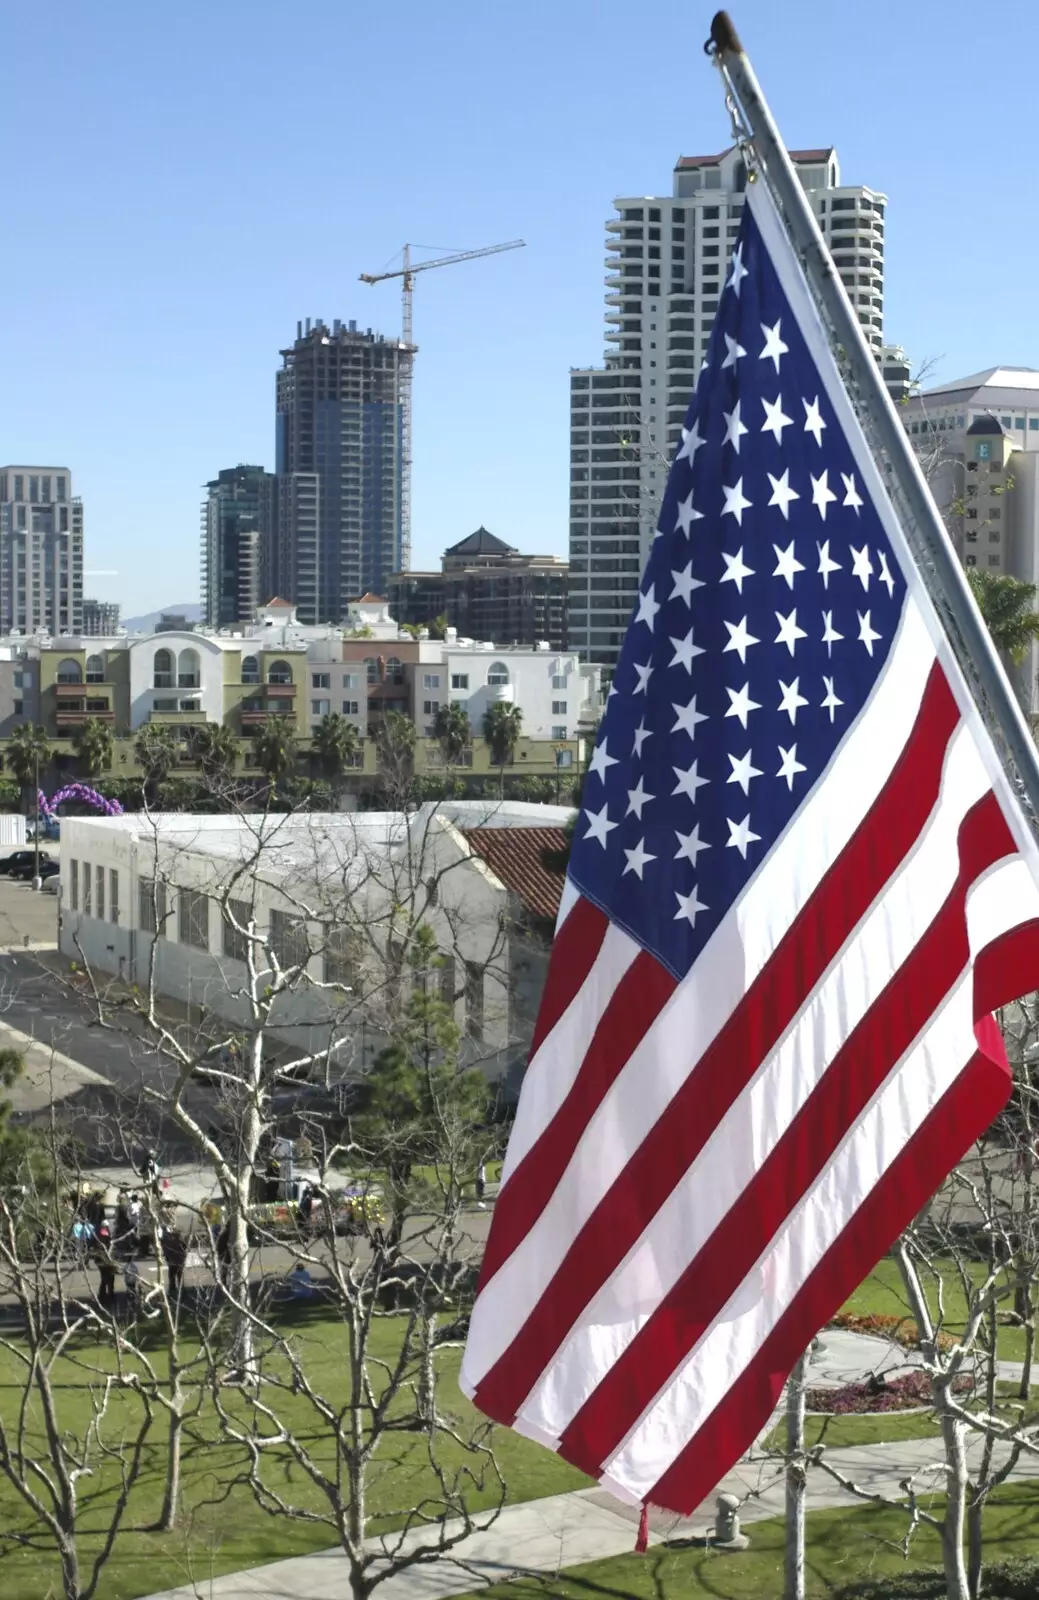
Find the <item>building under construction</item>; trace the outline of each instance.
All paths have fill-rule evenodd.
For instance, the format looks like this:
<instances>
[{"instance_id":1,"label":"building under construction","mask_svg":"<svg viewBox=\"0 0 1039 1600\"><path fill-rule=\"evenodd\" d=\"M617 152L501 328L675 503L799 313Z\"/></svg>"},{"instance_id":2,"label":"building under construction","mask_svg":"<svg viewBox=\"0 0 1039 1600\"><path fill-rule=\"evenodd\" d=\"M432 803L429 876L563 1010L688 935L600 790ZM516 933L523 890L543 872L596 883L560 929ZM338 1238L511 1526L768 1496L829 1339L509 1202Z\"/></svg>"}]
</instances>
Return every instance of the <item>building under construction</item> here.
<instances>
[{"instance_id":1,"label":"building under construction","mask_svg":"<svg viewBox=\"0 0 1039 1600\"><path fill-rule=\"evenodd\" d=\"M383 593L389 576L404 565L403 522L404 476L402 391L409 387L415 347L338 320L330 325L309 319L297 325L296 343L283 351L276 389L276 471L278 479L277 530L266 567L267 588L295 602L301 623L339 622L345 615L348 600L366 591Z\"/></svg>"}]
</instances>

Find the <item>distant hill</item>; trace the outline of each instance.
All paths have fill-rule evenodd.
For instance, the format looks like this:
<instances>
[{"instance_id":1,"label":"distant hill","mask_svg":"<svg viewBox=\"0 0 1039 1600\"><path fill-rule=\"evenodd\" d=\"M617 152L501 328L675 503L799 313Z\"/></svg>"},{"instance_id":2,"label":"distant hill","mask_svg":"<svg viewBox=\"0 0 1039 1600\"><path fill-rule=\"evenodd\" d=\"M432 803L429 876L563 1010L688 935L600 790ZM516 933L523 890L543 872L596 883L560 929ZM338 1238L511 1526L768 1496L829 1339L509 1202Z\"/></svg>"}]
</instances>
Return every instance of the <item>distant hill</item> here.
<instances>
[{"instance_id":1,"label":"distant hill","mask_svg":"<svg viewBox=\"0 0 1039 1600\"><path fill-rule=\"evenodd\" d=\"M201 606L197 603L191 604L170 604L150 613L121 619L121 626L132 632L149 632L153 631L161 616L166 613L184 616L190 622L197 622L201 620Z\"/></svg>"}]
</instances>

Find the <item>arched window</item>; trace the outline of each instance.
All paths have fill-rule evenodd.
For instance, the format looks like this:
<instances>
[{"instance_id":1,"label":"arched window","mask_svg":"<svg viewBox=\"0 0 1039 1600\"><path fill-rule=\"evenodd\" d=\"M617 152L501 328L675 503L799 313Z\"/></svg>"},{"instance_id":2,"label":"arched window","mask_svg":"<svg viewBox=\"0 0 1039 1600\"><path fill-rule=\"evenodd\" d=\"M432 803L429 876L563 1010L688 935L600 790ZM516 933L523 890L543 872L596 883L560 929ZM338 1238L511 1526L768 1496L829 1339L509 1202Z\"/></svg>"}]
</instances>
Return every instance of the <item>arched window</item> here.
<instances>
[{"instance_id":1,"label":"arched window","mask_svg":"<svg viewBox=\"0 0 1039 1600\"><path fill-rule=\"evenodd\" d=\"M82 669L77 661L67 657L59 663L57 671L57 682L65 684L77 684L83 681Z\"/></svg>"},{"instance_id":2,"label":"arched window","mask_svg":"<svg viewBox=\"0 0 1039 1600\"><path fill-rule=\"evenodd\" d=\"M510 680L508 670L504 663L494 662L488 670L487 680L488 686L496 686L507 685Z\"/></svg>"},{"instance_id":3,"label":"arched window","mask_svg":"<svg viewBox=\"0 0 1039 1600\"><path fill-rule=\"evenodd\" d=\"M178 658L178 687L184 689L196 688L200 687L200 659L197 651L190 647L180 651Z\"/></svg>"},{"instance_id":4,"label":"arched window","mask_svg":"<svg viewBox=\"0 0 1039 1600\"><path fill-rule=\"evenodd\" d=\"M87 683L103 683L105 679L105 672L103 660L100 655L94 654L87 657L85 677Z\"/></svg>"},{"instance_id":5,"label":"arched window","mask_svg":"<svg viewBox=\"0 0 1039 1600\"><path fill-rule=\"evenodd\" d=\"M174 661L172 652L164 647L155 651L153 663L153 687L158 688L172 688L174 684Z\"/></svg>"},{"instance_id":6,"label":"arched window","mask_svg":"<svg viewBox=\"0 0 1039 1600\"><path fill-rule=\"evenodd\" d=\"M365 659L364 663L366 675L366 681L368 685L375 685L378 681L378 665L377 658L370 657Z\"/></svg>"},{"instance_id":7,"label":"arched window","mask_svg":"<svg viewBox=\"0 0 1039 1600\"><path fill-rule=\"evenodd\" d=\"M258 684L260 680L259 662L257 656L247 656L242 659L241 668L241 680L243 684Z\"/></svg>"},{"instance_id":8,"label":"arched window","mask_svg":"<svg viewBox=\"0 0 1039 1600\"><path fill-rule=\"evenodd\" d=\"M269 684L280 685L288 685L292 683L292 673L288 662L279 659L271 662L268 668L267 680Z\"/></svg>"},{"instance_id":9,"label":"arched window","mask_svg":"<svg viewBox=\"0 0 1039 1600\"><path fill-rule=\"evenodd\" d=\"M392 656L387 659L386 666L386 681L396 685L403 684L404 680L403 665L399 658Z\"/></svg>"}]
</instances>

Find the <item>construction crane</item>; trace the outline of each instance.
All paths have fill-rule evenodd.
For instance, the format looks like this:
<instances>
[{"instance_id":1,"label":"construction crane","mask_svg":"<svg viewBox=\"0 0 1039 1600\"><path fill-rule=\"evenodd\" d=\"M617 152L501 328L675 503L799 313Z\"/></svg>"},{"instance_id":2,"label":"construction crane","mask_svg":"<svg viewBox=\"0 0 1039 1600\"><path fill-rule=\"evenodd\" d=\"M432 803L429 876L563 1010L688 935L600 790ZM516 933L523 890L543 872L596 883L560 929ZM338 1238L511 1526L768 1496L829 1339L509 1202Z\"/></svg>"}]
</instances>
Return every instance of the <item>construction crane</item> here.
<instances>
[{"instance_id":1,"label":"construction crane","mask_svg":"<svg viewBox=\"0 0 1039 1600\"><path fill-rule=\"evenodd\" d=\"M411 549L412 390L412 360L415 350L413 335L413 291L415 274L421 272L524 247L526 241L515 240L457 253L422 262L412 263L409 243L404 245L402 251L402 267L374 274L360 273L360 281L372 285L398 276L402 281L402 342L408 358L400 365L399 391L402 409L401 480L402 561L404 570L410 569Z\"/></svg>"}]
</instances>

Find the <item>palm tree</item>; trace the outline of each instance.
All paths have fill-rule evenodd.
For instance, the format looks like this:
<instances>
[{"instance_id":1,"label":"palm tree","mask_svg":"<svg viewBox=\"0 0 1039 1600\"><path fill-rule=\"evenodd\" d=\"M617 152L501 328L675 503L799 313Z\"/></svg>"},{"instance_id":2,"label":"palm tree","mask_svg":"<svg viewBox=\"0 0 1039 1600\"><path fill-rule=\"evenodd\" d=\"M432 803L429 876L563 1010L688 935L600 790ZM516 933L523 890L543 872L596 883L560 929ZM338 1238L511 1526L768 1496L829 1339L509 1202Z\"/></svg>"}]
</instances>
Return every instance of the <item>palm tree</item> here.
<instances>
[{"instance_id":1,"label":"palm tree","mask_svg":"<svg viewBox=\"0 0 1039 1600\"><path fill-rule=\"evenodd\" d=\"M295 735L287 718L281 715L268 717L266 722L253 738L251 749L251 762L260 768L272 784L295 770L297 750Z\"/></svg>"},{"instance_id":2,"label":"palm tree","mask_svg":"<svg viewBox=\"0 0 1039 1600\"><path fill-rule=\"evenodd\" d=\"M23 787L31 785L38 780L39 771L47 766L52 756L45 730L41 727L25 723L16 727L6 744L6 758L12 772Z\"/></svg>"},{"instance_id":3,"label":"palm tree","mask_svg":"<svg viewBox=\"0 0 1039 1600\"><path fill-rule=\"evenodd\" d=\"M86 777L95 777L111 765L114 745L112 732L108 726L95 718L90 718L78 727L73 737L74 750Z\"/></svg>"},{"instance_id":4,"label":"palm tree","mask_svg":"<svg viewBox=\"0 0 1039 1600\"><path fill-rule=\"evenodd\" d=\"M143 772L143 783L146 791L152 798L159 786L167 779L178 762L178 745L170 728L162 724L146 724L139 731L134 741L134 751L135 757Z\"/></svg>"},{"instance_id":5,"label":"palm tree","mask_svg":"<svg viewBox=\"0 0 1039 1600\"><path fill-rule=\"evenodd\" d=\"M376 737L379 766L387 799L392 808L405 808L413 792L413 768L416 733L414 722L404 713L387 711Z\"/></svg>"},{"instance_id":6,"label":"palm tree","mask_svg":"<svg viewBox=\"0 0 1039 1600\"><path fill-rule=\"evenodd\" d=\"M1024 659L1032 642L1039 639L1039 614L1032 607L1036 592L1036 585L1005 575L970 569L967 574L973 595L998 652L1018 666Z\"/></svg>"},{"instance_id":7,"label":"palm tree","mask_svg":"<svg viewBox=\"0 0 1039 1600\"><path fill-rule=\"evenodd\" d=\"M452 766L458 763L471 744L471 728L468 714L464 706L457 702L439 706L434 723L434 732L447 766Z\"/></svg>"},{"instance_id":8,"label":"palm tree","mask_svg":"<svg viewBox=\"0 0 1039 1600\"><path fill-rule=\"evenodd\" d=\"M491 748L492 760L499 768L499 794L504 795L504 768L513 758L522 727L522 708L504 701L498 701L491 705L485 713L483 725L484 738Z\"/></svg>"},{"instance_id":9,"label":"palm tree","mask_svg":"<svg viewBox=\"0 0 1039 1600\"><path fill-rule=\"evenodd\" d=\"M191 738L191 750L202 769L203 775L210 785L223 789L233 780L239 752L239 742L231 729L219 724L206 723L194 729Z\"/></svg>"},{"instance_id":10,"label":"palm tree","mask_svg":"<svg viewBox=\"0 0 1039 1600\"><path fill-rule=\"evenodd\" d=\"M360 740L356 726L338 712L329 712L324 715L311 737L311 755L330 784L337 803L342 779L345 771L353 766L360 747Z\"/></svg>"}]
</instances>

